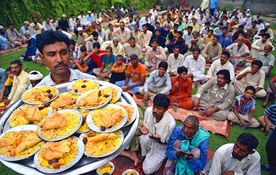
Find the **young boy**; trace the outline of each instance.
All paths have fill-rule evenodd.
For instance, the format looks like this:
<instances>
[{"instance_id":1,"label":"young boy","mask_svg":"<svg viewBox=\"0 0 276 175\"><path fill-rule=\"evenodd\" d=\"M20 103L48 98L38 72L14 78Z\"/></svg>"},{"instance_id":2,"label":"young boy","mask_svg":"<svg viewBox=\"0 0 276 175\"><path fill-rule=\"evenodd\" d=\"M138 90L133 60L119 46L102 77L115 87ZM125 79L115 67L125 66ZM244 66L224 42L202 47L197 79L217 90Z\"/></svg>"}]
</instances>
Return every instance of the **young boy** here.
<instances>
[{"instance_id":1,"label":"young boy","mask_svg":"<svg viewBox=\"0 0 276 175\"><path fill-rule=\"evenodd\" d=\"M81 72L88 73L92 72L92 70L90 71L89 67L83 59L87 56L87 51L85 46L81 46L80 49L81 53L80 56L80 60L75 60L74 63ZM90 57L89 59L91 59Z\"/></svg>"},{"instance_id":2,"label":"young boy","mask_svg":"<svg viewBox=\"0 0 276 175\"><path fill-rule=\"evenodd\" d=\"M264 113L265 113L264 116L259 117L258 120L260 123L262 127L262 130L266 130L268 132L272 131L275 128L276 124L276 104L271 105L268 109L266 109Z\"/></svg>"},{"instance_id":3,"label":"young boy","mask_svg":"<svg viewBox=\"0 0 276 175\"><path fill-rule=\"evenodd\" d=\"M244 93L245 94L236 96L235 100L232 106L233 106L233 111L229 113L228 120L233 121L231 122L239 123L244 126L248 125L250 127L257 127L261 124L254 118L253 117L253 113L255 109L255 102L254 98L253 98L256 92L256 89L252 86L247 86L245 89Z\"/></svg>"},{"instance_id":4,"label":"young boy","mask_svg":"<svg viewBox=\"0 0 276 175\"><path fill-rule=\"evenodd\" d=\"M5 97L7 97L9 94L10 93L13 82L13 78L14 74L12 72L10 67L8 68L7 68L5 72L8 78L7 79L5 82L4 87L3 85L2 90L0 96L0 101L3 101Z\"/></svg>"},{"instance_id":5,"label":"young boy","mask_svg":"<svg viewBox=\"0 0 276 175\"><path fill-rule=\"evenodd\" d=\"M112 49L109 45L106 49L106 54L103 55L102 60L103 63L101 67L99 68L97 68L93 69L93 72L102 79L106 78L104 77L108 78L110 77L111 69L112 65L116 62L116 57L117 56L113 55Z\"/></svg>"},{"instance_id":6,"label":"young boy","mask_svg":"<svg viewBox=\"0 0 276 175\"><path fill-rule=\"evenodd\" d=\"M125 70L126 66L123 61L123 57L122 55L118 55L117 54L116 61L111 68L111 72L110 83L116 84L114 83L117 81L125 80L126 76L125 74Z\"/></svg>"}]
</instances>

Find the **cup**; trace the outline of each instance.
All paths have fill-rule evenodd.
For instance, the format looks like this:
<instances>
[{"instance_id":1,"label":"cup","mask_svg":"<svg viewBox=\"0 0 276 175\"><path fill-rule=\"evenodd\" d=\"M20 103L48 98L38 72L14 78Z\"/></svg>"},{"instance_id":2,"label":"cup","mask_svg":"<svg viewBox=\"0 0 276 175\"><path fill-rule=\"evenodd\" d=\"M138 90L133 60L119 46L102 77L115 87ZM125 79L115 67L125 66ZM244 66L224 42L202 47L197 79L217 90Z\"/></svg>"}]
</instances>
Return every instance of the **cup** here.
<instances>
[{"instance_id":1,"label":"cup","mask_svg":"<svg viewBox=\"0 0 276 175\"><path fill-rule=\"evenodd\" d=\"M206 108L199 108L200 117L201 116L205 116L205 114Z\"/></svg>"},{"instance_id":2,"label":"cup","mask_svg":"<svg viewBox=\"0 0 276 175\"><path fill-rule=\"evenodd\" d=\"M173 111L176 112L177 112L177 109L179 105L176 103L174 103L173 106Z\"/></svg>"},{"instance_id":3,"label":"cup","mask_svg":"<svg viewBox=\"0 0 276 175\"><path fill-rule=\"evenodd\" d=\"M144 107L148 107L148 100L144 100Z\"/></svg>"},{"instance_id":4,"label":"cup","mask_svg":"<svg viewBox=\"0 0 276 175\"><path fill-rule=\"evenodd\" d=\"M245 130L249 125L249 121L248 120L244 120L246 124L242 126L242 130Z\"/></svg>"}]
</instances>

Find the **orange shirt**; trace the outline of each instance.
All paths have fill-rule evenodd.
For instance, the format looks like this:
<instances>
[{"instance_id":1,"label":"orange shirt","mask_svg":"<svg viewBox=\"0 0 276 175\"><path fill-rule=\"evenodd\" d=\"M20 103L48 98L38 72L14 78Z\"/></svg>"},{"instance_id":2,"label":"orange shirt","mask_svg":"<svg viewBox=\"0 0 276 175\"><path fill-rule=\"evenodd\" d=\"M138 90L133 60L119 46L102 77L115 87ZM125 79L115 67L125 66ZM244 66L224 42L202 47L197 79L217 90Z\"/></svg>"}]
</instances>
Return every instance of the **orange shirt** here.
<instances>
[{"instance_id":1,"label":"orange shirt","mask_svg":"<svg viewBox=\"0 0 276 175\"><path fill-rule=\"evenodd\" d=\"M120 65L116 64L118 63L116 62L112 65L111 72L119 73L123 73L124 72L126 67L125 63L121 62L123 63Z\"/></svg>"},{"instance_id":2,"label":"orange shirt","mask_svg":"<svg viewBox=\"0 0 276 175\"><path fill-rule=\"evenodd\" d=\"M169 96L178 96L179 99L190 98L191 98L192 92L192 85L193 83L191 79L189 78L187 78L187 79L183 81L184 80L179 80L178 76L176 76L171 79L172 84L172 88L170 92ZM179 87L177 88L175 88L174 85L177 81L179 85Z\"/></svg>"},{"instance_id":3,"label":"orange shirt","mask_svg":"<svg viewBox=\"0 0 276 175\"><path fill-rule=\"evenodd\" d=\"M138 65L135 69L132 65L132 64L129 65L128 70L128 75L132 75L131 80L133 82L140 82L141 78L141 77L145 77L146 75L146 67L142 64L138 62Z\"/></svg>"},{"instance_id":4,"label":"orange shirt","mask_svg":"<svg viewBox=\"0 0 276 175\"><path fill-rule=\"evenodd\" d=\"M244 38L244 44L247 45L249 50L251 50L251 46L252 44L250 40L246 38ZM237 38L234 42L234 43L238 42L238 40Z\"/></svg>"}]
</instances>

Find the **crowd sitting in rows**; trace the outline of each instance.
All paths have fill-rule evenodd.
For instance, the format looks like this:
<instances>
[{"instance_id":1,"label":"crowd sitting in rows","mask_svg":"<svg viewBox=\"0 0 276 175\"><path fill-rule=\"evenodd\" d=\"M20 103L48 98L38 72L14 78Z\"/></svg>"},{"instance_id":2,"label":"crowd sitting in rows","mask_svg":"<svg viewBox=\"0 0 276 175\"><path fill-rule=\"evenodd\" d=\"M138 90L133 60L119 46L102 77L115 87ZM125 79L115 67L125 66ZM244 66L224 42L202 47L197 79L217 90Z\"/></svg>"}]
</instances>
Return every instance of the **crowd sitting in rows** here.
<instances>
[{"instance_id":1,"label":"crowd sitting in rows","mask_svg":"<svg viewBox=\"0 0 276 175\"><path fill-rule=\"evenodd\" d=\"M258 146L258 141L252 134L241 134L235 143L222 146L216 153L212 160L206 166L209 133L198 126L199 120L194 116L188 116L181 127L175 127L175 121L167 111L170 106L177 103L179 107L189 110L200 110L203 116L222 121L226 120L251 127L260 127L269 133L276 125L274 105L270 106L265 112L264 116L255 119L253 115L255 108L255 98L267 97L262 105L266 107L270 98L276 98L276 76L271 80L268 87L264 87L265 78L269 77L274 66L274 57L271 53L274 49L272 42L274 38L269 22L264 24L260 14L252 16L250 10L242 11L236 8L231 12L220 12L218 8L213 9L211 4L210 10L192 7L171 5L167 7L159 6L160 13L155 5L146 16L141 17L134 8L112 8L105 11L102 8L98 17L95 11L88 11L86 17L82 11L76 19L73 13L68 22L64 13L60 21L46 17L41 25L35 16L32 23L25 21L19 32L14 28L14 24L10 24L6 32L2 24L0 27L1 49L8 49L28 42L28 47L26 53L22 55L22 60L44 63L52 72L35 86L52 85L64 82L64 78L55 68L45 51L45 47L49 45L55 45L59 48L68 46L70 56L67 61L57 60L58 65L68 68L70 73L64 77L69 80L76 78L106 79L132 94L138 93L143 95L143 101L153 101L153 106L146 109L144 121L140 129L142 134L139 141L141 146L142 156L146 157L143 163L143 171L147 174L151 174L159 169L167 156L168 160L166 167L174 165L175 174L181 174L189 172L199 172L203 170L203 174L222 174L228 171L240 173L245 171L249 174L260 174L259 162L261 157L254 149ZM9 76L9 81L14 81L8 97L6 92L7 88L3 88L0 96L7 106L15 102L27 88L31 88L28 75L22 68L22 64L19 60L11 62L11 69L0 70ZM233 160L230 160L222 171L217 170L218 163L222 163L219 157L224 155L230 159L231 152L234 158L240 160L244 159L240 168L235 169ZM135 153L126 151L121 154L127 156L138 164L139 160ZM200 155L188 154L190 144L200 150ZM50 36L57 39L51 43L45 42ZM107 21L109 29L105 30L102 25ZM196 94L192 95L192 88L197 90ZM238 149L245 149L242 156ZM73 34L77 36L76 40L71 39ZM207 66L209 67L207 74L204 73ZM191 142L184 142L180 140L188 140ZM187 163L189 168L183 168ZM4 87L12 84L5 83ZM171 172L171 168L164 169ZM177 160L177 163L168 162Z\"/></svg>"}]
</instances>

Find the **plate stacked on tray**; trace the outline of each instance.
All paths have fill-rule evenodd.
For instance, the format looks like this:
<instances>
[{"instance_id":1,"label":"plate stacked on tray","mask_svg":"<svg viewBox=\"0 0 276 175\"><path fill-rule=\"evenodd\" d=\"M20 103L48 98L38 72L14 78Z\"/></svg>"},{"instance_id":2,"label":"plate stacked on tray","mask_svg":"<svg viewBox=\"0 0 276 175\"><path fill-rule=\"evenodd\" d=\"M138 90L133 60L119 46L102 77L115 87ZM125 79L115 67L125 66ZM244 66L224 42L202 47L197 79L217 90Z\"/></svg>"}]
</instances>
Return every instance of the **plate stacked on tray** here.
<instances>
[{"instance_id":1,"label":"plate stacked on tray","mask_svg":"<svg viewBox=\"0 0 276 175\"><path fill-rule=\"evenodd\" d=\"M75 165L84 156L98 158L110 155L120 148L124 140L124 135L121 128L128 125L134 121L136 117L134 107L126 103L117 102L121 97L122 92L120 88L112 84L105 83L102 87L98 81L85 79L81 79L72 82L67 87L68 92L60 93L56 87L48 86L35 87L23 93L21 98L24 103L12 112L9 117L8 122L11 129L8 130L0 136L0 159L8 161L16 161L28 158L35 154L34 159L34 164L37 169L44 173L58 173L66 170Z\"/></svg>"}]
</instances>

